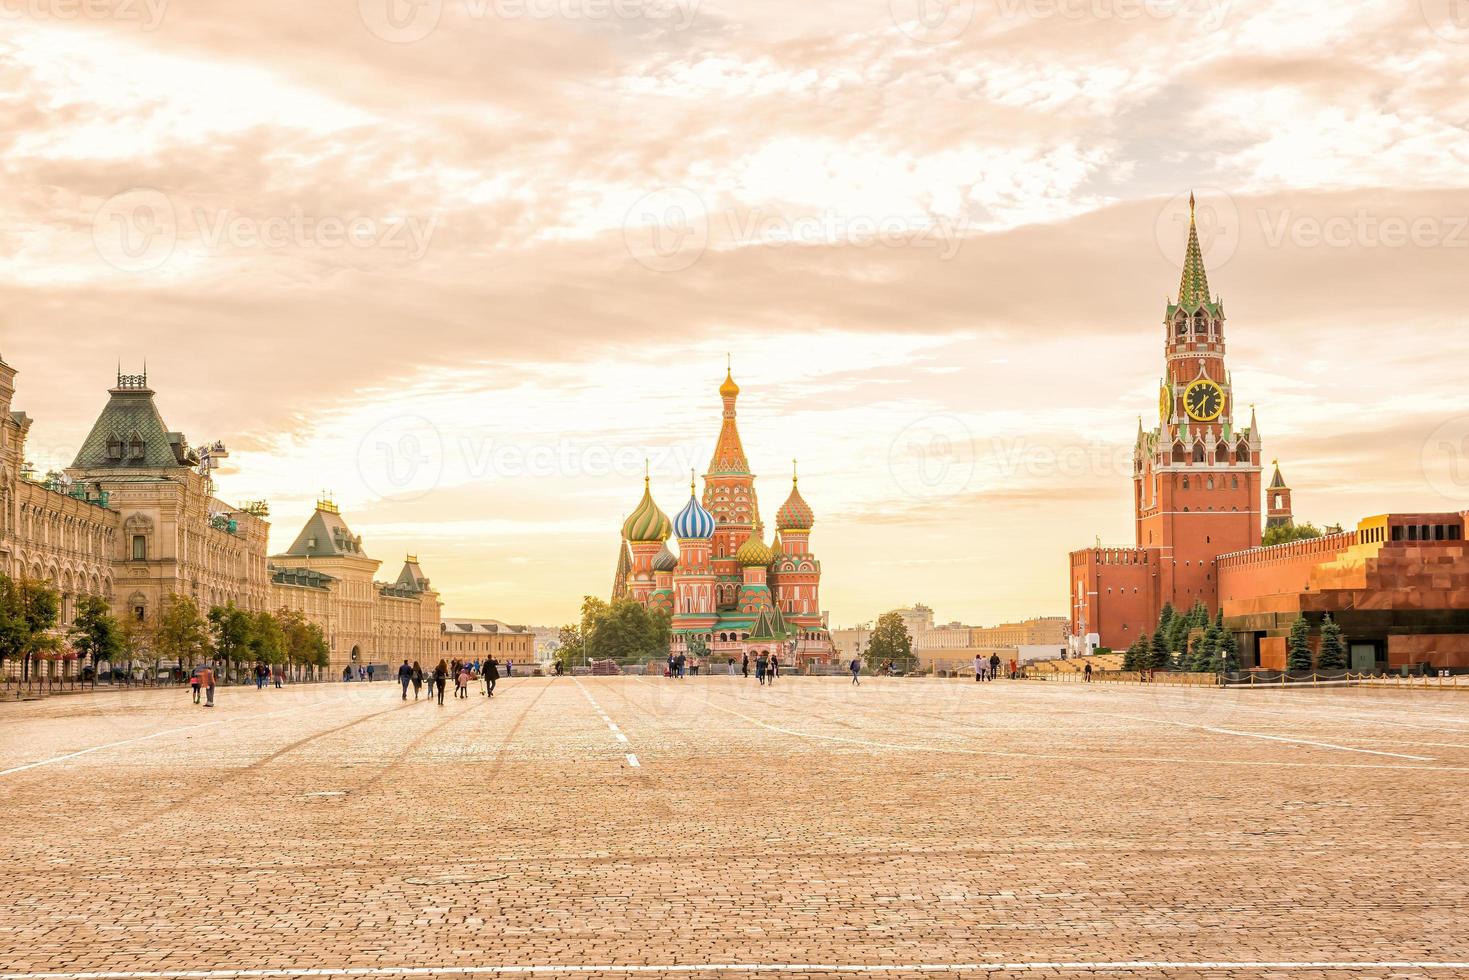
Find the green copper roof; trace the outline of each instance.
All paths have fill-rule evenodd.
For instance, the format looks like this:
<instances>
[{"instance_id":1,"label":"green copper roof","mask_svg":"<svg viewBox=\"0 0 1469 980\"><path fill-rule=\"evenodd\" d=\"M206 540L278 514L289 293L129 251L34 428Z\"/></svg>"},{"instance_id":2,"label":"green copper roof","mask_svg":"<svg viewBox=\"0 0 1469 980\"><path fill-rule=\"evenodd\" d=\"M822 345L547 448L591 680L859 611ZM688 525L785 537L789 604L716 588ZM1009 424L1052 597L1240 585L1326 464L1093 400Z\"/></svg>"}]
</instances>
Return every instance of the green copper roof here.
<instances>
[{"instance_id":1,"label":"green copper roof","mask_svg":"<svg viewBox=\"0 0 1469 980\"><path fill-rule=\"evenodd\" d=\"M623 535L626 540L633 543L666 541L673 531L668 517L656 505L651 496L649 480L645 477L645 491L637 507L623 524Z\"/></svg>"},{"instance_id":2,"label":"green copper roof","mask_svg":"<svg viewBox=\"0 0 1469 980\"><path fill-rule=\"evenodd\" d=\"M285 555L299 557L352 556L366 557L361 549L361 539L353 535L335 508L319 505Z\"/></svg>"},{"instance_id":3,"label":"green copper roof","mask_svg":"<svg viewBox=\"0 0 1469 980\"><path fill-rule=\"evenodd\" d=\"M1190 194L1190 223L1185 257L1176 304L1169 304L1169 314L1180 308L1190 312L1206 309L1213 314L1219 314L1218 305L1211 300L1209 286L1197 229L1194 196Z\"/></svg>"},{"instance_id":4,"label":"green copper roof","mask_svg":"<svg viewBox=\"0 0 1469 980\"><path fill-rule=\"evenodd\" d=\"M169 432L153 400L154 392L142 384L111 389L109 400L80 448L72 465L79 469L119 468L124 469L145 469L176 468L188 465L188 447L181 436Z\"/></svg>"},{"instance_id":5,"label":"green copper roof","mask_svg":"<svg viewBox=\"0 0 1469 980\"><path fill-rule=\"evenodd\" d=\"M784 641L788 635L788 630L778 610L762 610L755 622L749 637L749 642L763 642L768 643Z\"/></svg>"}]
</instances>

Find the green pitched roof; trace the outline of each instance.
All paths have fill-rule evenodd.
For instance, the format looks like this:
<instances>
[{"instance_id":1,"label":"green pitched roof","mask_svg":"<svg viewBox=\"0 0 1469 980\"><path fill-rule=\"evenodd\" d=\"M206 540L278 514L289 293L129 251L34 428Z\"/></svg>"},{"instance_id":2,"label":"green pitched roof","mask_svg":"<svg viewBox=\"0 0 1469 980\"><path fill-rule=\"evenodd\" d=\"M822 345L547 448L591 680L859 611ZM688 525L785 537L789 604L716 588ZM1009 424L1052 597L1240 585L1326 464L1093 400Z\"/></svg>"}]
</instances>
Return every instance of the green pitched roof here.
<instances>
[{"instance_id":1,"label":"green pitched roof","mask_svg":"<svg viewBox=\"0 0 1469 980\"><path fill-rule=\"evenodd\" d=\"M778 610L762 610L755 622L749 637L749 642L779 642L785 640L788 635L788 630Z\"/></svg>"},{"instance_id":2,"label":"green pitched roof","mask_svg":"<svg viewBox=\"0 0 1469 980\"><path fill-rule=\"evenodd\" d=\"M1203 250L1199 244L1199 225L1194 214L1194 199L1191 193L1188 197L1188 246L1184 253L1184 271L1178 282L1178 302L1172 309L1180 307L1188 311L1207 309L1212 313L1216 313L1215 305L1209 299L1209 274L1203 266Z\"/></svg>"},{"instance_id":3,"label":"green pitched roof","mask_svg":"<svg viewBox=\"0 0 1469 980\"><path fill-rule=\"evenodd\" d=\"M334 506L319 503L317 508L285 555L299 557L353 556L366 557L361 547L360 538L354 536Z\"/></svg>"},{"instance_id":4,"label":"green pitched roof","mask_svg":"<svg viewBox=\"0 0 1469 980\"><path fill-rule=\"evenodd\" d=\"M169 432L153 400L154 392L142 384L111 389L107 403L78 452L72 467L83 469L112 468L175 468L190 465L190 452L181 434Z\"/></svg>"}]
</instances>

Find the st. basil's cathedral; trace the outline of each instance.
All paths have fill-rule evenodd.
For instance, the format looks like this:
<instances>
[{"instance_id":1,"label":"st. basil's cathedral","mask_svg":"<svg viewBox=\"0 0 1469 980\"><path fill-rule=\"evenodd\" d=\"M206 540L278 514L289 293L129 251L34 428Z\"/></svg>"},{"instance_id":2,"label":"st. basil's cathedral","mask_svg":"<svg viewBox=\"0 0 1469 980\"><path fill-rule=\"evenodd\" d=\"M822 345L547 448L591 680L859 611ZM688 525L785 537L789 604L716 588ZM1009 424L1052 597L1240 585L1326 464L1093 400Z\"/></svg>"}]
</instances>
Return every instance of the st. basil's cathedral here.
<instances>
[{"instance_id":1,"label":"st. basil's cathedral","mask_svg":"<svg viewBox=\"0 0 1469 980\"><path fill-rule=\"evenodd\" d=\"M670 652L701 656L717 661L765 652L778 653L788 663L830 662L834 651L819 600L821 565L809 547L815 514L800 493L794 472L790 493L775 515L776 533L767 545L752 473L736 425L736 402L741 390L729 372L719 390L723 405L722 426L700 497L691 478L689 500L671 521L654 502L648 478L640 501L624 523L612 599L633 599L648 609L666 612L671 618ZM670 536L678 539L677 555L667 547Z\"/></svg>"}]
</instances>

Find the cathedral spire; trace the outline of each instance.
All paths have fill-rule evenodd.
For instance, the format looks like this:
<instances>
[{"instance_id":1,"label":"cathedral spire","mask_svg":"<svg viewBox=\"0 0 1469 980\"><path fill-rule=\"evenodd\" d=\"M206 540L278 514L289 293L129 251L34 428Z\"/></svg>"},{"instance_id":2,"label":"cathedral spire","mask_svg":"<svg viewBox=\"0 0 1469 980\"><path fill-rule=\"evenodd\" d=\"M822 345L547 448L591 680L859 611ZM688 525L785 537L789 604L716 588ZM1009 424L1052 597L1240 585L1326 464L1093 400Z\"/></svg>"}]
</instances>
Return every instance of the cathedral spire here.
<instances>
[{"instance_id":1,"label":"cathedral spire","mask_svg":"<svg viewBox=\"0 0 1469 980\"><path fill-rule=\"evenodd\" d=\"M1190 219L1188 239L1184 264L1181 277L1177 305L1187 310L1195 310L1210 302L1210 293L1197 230L1195 197L1191 191L1189 200L1190 208Z\"/></svg>"}]
</instances>

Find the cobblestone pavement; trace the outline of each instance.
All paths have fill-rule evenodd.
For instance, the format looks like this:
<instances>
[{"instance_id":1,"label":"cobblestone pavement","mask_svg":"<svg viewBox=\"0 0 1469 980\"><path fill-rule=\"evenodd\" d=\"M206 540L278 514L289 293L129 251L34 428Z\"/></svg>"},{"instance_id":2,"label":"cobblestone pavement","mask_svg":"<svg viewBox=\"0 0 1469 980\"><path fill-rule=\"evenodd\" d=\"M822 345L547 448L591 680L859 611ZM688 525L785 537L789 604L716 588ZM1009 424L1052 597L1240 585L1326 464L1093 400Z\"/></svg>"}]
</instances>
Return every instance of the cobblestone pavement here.
<instances>
[{"instance_id":1,"label":"cobblestone pavement","mask_svg":"<svg viewBox=\"0 0 1469 980\"><path fill-rule=\"evenodd\" d=\"M504 679L494 699L404 704L391 684L326 685L282 690L223 689L212 712L175 690L68 697L0 707L0 980L92 973L108 977L357 976L881 976L1469 977L1469 694L1367 690L1238 692L1047 683L782 678L774 687L718 678Z\"/></svg>"}]
</instances>

